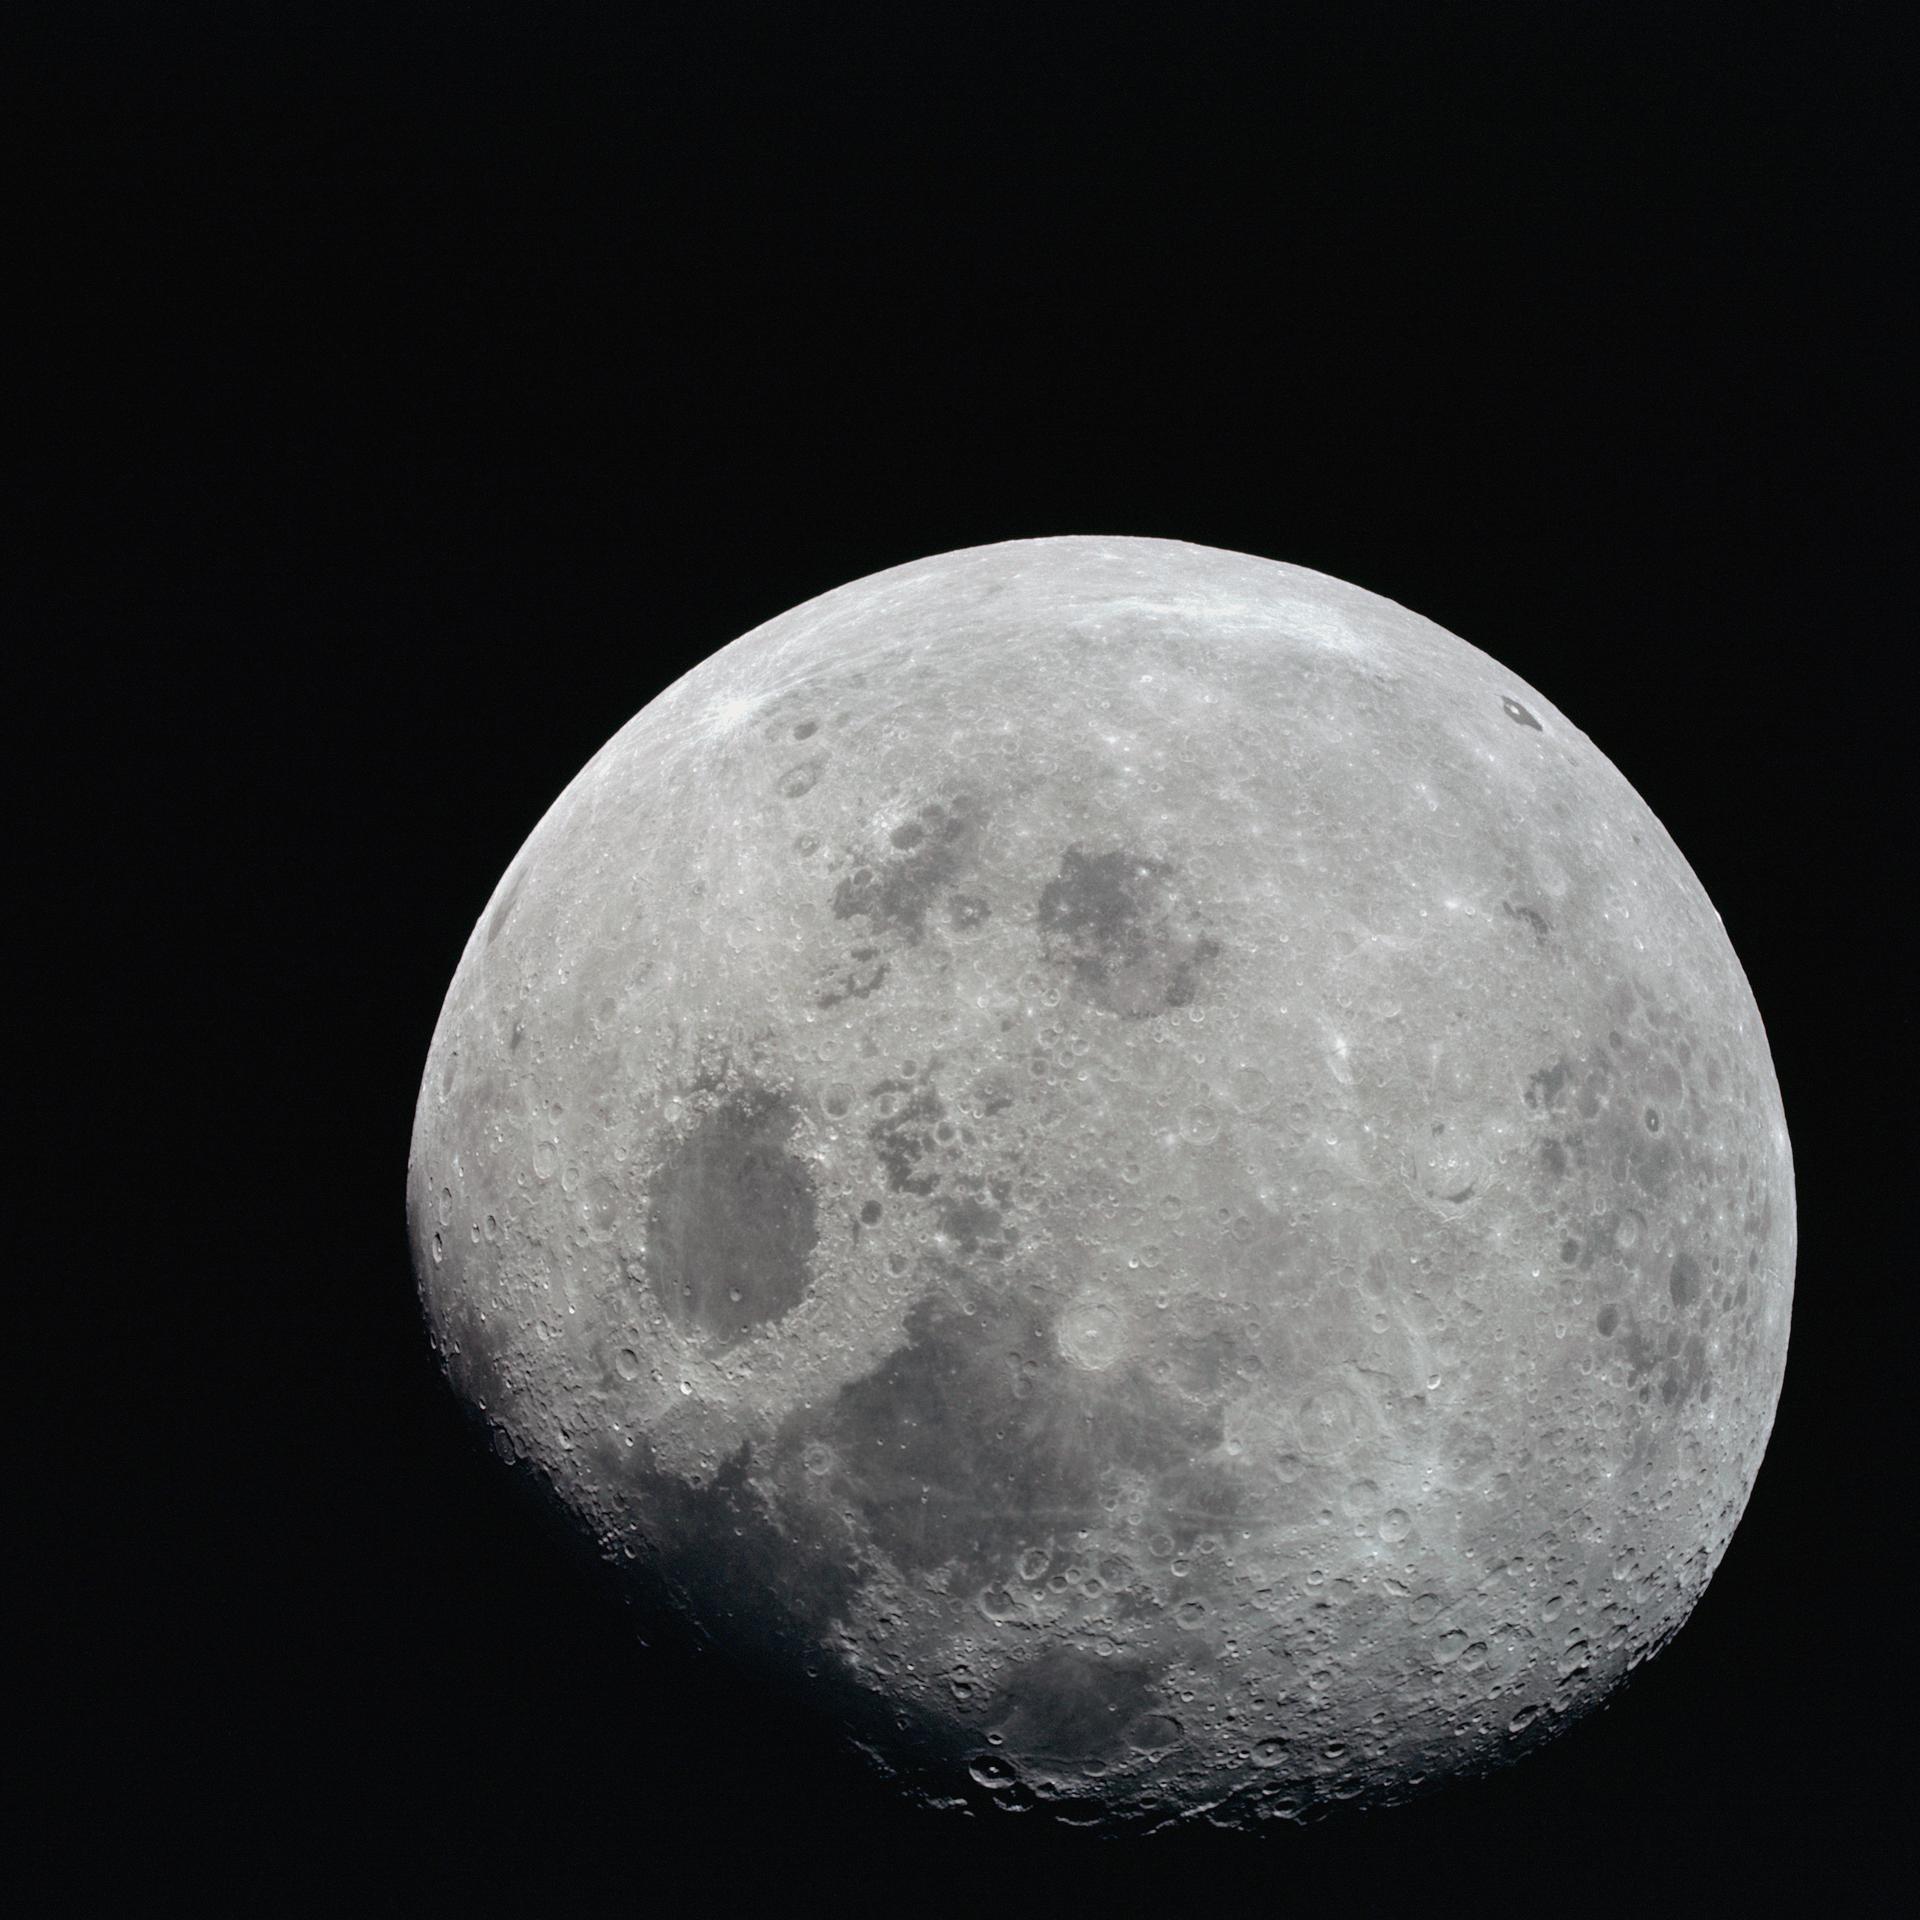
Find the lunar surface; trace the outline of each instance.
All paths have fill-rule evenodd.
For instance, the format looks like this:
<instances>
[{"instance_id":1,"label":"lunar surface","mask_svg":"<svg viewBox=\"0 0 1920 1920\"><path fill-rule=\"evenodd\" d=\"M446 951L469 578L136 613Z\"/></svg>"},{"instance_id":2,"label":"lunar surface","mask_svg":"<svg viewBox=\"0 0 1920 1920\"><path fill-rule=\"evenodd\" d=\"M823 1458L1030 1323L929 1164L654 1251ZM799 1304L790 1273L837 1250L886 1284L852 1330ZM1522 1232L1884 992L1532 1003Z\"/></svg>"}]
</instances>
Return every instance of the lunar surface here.
<instances>
[{"instance_id":1,"label":"lunar surface","mask_svg":"<svg viewBox=\"0 0 1920 1920\"><path fill-rule=\"evenodd\" d=\"M1785 1364L1796 1242L1789 1139L1759 1012L1717 914L1681 853L1619 772L1553 704L1475 648L1386 599L1299 567L1157 539L1021 541L943 555L837 589L739 638L659 695L581 771L509 866L464 951L429 1051L409 1161L409 1226L429 1328L453 1384L642 1593L760 1674L798 1690L907 1796L981 1816L1016 1807L1112 1829L1309 1817L1333 1801L1381 1803L1517 1758L1591 1709L1677 1631L1716 1569L1755 1481Z\"/></svg>"}]
</instances>

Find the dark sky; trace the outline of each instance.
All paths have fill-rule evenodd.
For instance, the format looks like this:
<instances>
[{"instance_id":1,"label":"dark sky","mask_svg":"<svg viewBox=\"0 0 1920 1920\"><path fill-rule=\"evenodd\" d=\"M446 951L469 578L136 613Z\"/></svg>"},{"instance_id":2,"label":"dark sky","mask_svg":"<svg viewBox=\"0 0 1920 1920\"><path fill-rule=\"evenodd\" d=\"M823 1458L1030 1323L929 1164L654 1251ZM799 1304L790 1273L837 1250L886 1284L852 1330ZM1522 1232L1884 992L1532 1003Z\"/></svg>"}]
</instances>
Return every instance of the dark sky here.
<instances>
[{"instance_id":1,"label":"dark sky","mask_svg":"<svg viewBox=\"0 0 1920 1920\"><path fill-rule=\"evenodd\" d=\"M13 361L7 630L44 713L25 728L45 760L23 834L36 954L81 1009L55 1069L63 1230L23 1313L27 1417L60 1436L56 1473L31 1473L38 1835L75 1911L93 1884L252 1910L622 1911L690 1886L719 1908L826 1886L894 1908L1068 1896L1085 1911L1306 1896L1349 1912L1554 1904L1673 1912L1819 1863L1843 1911L1890 1905L1902 1598L1907 1317L1893 1317L1910 1121L1911 986L1893 951L1912 753L1896 688L1911 636L1899 478L1896 240L1913 203L1898 164L1891 9L1378 6L1252 10L807 7L486 5L44 6L0 29L11 292L34 343ZM620 1608L479 1451L436 1380L414 1307L400 1212L410 1109L442 992L490 887L545 807L603 740L680 671L774 612L874 569L979 541L1062 531L1164 534L1304 563L1401 600L1503 660L1589 732L1661 816L1718 905L1768 1024L1797 1150L1802 1258L1787 1394L1750 1513L1695 1620L1607 1713L1514 1776L1384 1820L1224 1847L1202 1835L1143 1856L1006 1833L927 1831L836 1774L809 1723L666 1647L638 1654Z\"/></svg>"}]
</instances>

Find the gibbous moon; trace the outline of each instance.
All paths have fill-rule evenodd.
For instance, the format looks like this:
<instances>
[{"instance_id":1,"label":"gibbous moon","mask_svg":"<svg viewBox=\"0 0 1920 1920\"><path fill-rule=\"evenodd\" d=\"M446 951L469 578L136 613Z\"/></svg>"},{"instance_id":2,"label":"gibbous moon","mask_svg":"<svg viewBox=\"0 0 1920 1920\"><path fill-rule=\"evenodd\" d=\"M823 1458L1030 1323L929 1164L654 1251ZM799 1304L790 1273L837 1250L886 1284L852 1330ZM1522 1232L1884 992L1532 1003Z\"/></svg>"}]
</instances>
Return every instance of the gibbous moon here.
<instances>
[{"instance_id":1,"label":"gibbous moon","mask_svg":"<svg viewBox=\"0 0 1920 1920\"><path fill-rule=\"evenodd\" d=\"M1384 1802L1518 1758L1592 1708L1677 1631L1715 1571L1753 1486L1783 1380L1796 1242L1790 1144L1760 1014L1716 912L1658 819L1571 720L1493 659L1391 601L1302 568L1160 539L1026 540L936 556L834 590L739 638L649 703L577 776L509 866L465 949L430 1047L409 1160L410 1233L428 1322L452 1383L641 1590L710 1642L801 1693L907 1796L960 1811L1026 1807L1102 1828L1305 1817L1330 1801Z\"/></svg>"}]
</instances>

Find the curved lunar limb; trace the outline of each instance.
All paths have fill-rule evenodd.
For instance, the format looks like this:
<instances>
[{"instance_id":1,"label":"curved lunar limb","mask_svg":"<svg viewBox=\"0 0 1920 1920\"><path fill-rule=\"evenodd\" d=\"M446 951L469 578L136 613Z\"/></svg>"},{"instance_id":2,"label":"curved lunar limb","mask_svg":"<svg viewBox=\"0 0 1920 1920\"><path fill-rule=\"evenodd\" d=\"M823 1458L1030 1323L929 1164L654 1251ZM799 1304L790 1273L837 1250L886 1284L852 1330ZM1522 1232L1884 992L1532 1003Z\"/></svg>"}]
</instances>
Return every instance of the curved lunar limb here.
<instances>
[{"instance_id":1,"label":"curved lunar limb","mask_svg":"<svg viewBox=\"0 0 1920 1920\"><path fill-rule=\"evenodd\" d=\"M1517 1757L1591 1708L1678 1629L1713 1574L1752 1488L1783 1378L1796 1244L1790 1147L1760 1015L1716 912L1671 839L1621 775L1554 705L1487 656L1392 602L1301 568L1162 540L1062 537L953 552L847 585L744 635L659 695L578 775L509 867L458 965L425 1068L408 1175L410 1229L427 1318L451 1379L641 1589L713 1643L807 1693L907 1795L958 1809L1039 1805L1102 1827L1299 1817L1330 1801L1386 1802Z\"/></svg>"}]
</instances>

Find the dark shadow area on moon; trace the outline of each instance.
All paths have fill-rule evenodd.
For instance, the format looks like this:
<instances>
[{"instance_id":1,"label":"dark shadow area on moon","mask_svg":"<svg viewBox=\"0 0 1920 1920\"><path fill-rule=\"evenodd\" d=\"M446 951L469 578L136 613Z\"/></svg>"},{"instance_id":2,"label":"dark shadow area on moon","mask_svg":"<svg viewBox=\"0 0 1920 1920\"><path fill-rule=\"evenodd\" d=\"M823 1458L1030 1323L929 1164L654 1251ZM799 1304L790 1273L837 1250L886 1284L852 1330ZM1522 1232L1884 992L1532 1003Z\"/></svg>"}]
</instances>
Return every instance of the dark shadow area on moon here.
<instances>
[{"instance_id":1,"label":"dark shadow area on moon","mask_svg":"<svg viewBox=\"0 0 1920 1920\"><path fill-rule=\"evenodd\" d=\"M1181 887L1171 863L1119 849L1091 855L1075 845L1062 852L1057 875L1043 887L1036 905L1036 922L1047 962L1068 972L1082 998L1127 1020L1140 1020L1195 1001L1202 969L1220 955L1220 943L1202 928L1197 908Z\"/></svg>"},{"instance_id":2,"label":"dark shadow area on moon","mask_svg":"<svg viewBox=\"0 0 1920 1920\"><path fill-rule=\"evenodd\" d=\"M954 883L968 862L978 826L975 802L962 794L946 806L936 801L921 806L918 817L895 825L888 838L897 857L858 866L836 886L831 905L836 919L865 919L873 931L893 933L914 944L924 936L927 915L938 892Z\"/></svg>"},{"instance_id":3,"label":"dark shadow area on moon","mask_svg":"<svg viewBox=\"0 0 1920 1920\"><path fill-rule=\"evenodd\" d=\"M634 1492L645 1522L648 1555L666 1590L684 1597L684 1618L705 1628L733 1655L773 1655L790 1679L827 1656L832 1627L844 1621L866 1571L852 1555L808 1530L782 1526L751 1481L752 1450L745 1442L701 1486L675 1473L609 1453L610 1470Z\"/></svg>"},{"instance_id":4,"label":"dark shadow area on moon","mask_svg":"<svg viewBox=\"0 0 1920 1920\"><path fill-rule=\"evenodd\" d=\"M1069 1761L1096 1760L1130 1745L1137 1752L1173 1744L1176 1724L1162 1711L1157 1676L1147 1663L1134 1659L1100 1657L1071 1648L1056 1648L1036 1655L1011 1670L1004 1709L994 1717L992 1728L1018 1754Z\"/></svg>"},{"instance_id":5,"label":"dark shadow area on moon","mask_svg":"<svg viewBox=\"0 0 1920 1920\"><path fill-rule=\"evenodd\" d=\"M647 1181L646 1275L652 1292L675 1327L722 1351L788 1312L806 1293L819 1232L813 1180L806 1160L790 1145L798 1116L790 1097L752 1086L734 1093L677 1140Z\"/></svg>"},{"instance_id":6,"label":"dark shadow area on moon","mask_svg":"<svg viewBox=\"0 0 1920 1920\"><path fill-rule=\"evenodd\" d=\"M783 1477L811 1441L831 1448L833 1488L857 1510L865 1533L903 1572L925 1575L950 1567L956 1585L1007 1580L1021 1551L1100 1526L1114 1473L1141 1474L1176 1548L1230 1518L1238 1503L1230 1476L1199 1459L1222 1438L1219 1410L1163 1394L1138 1368L1076 1376L1059 1354L1048 1316L1000 1294L974 1291L964 1306L939 1298L920 1299L907 1315L907 1342L867 1374L840 1388L830 1407L797 1416L783 1428L777 1457Z\"/></svg>"},{"instance_id":7,"label":"dark shadow area on moon","mask_svg":"<svg viewBox=\"0 0 1920 1920\"><path fill-rule=\"evenodd\" d=\"M866 856L837 881L829 903L834 919L856 923L863 935L828 970L813 994L816 1007L827 1012L851 999L866 999L886 984L900 951L921 945L937 903L944 893L948 930L968 933L991 917L991 905L983 895L953 890L976 858L984 811L975 797L963 792L948 801L930 800L892 827L887 836L887 852Z\"/></svg>"}]
</instances>

